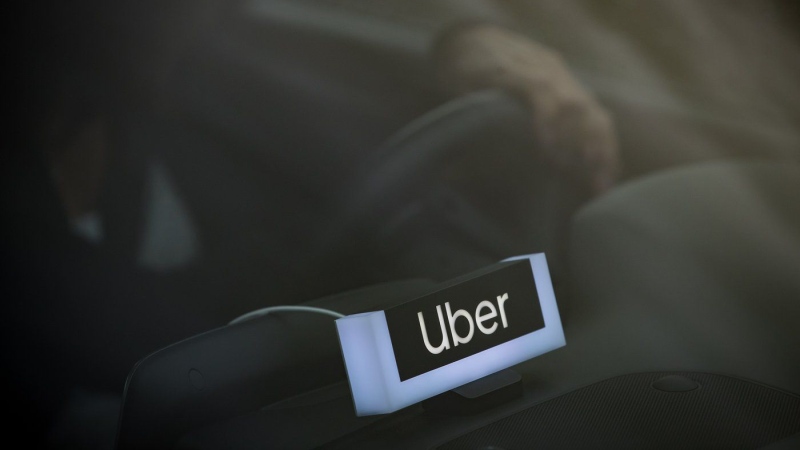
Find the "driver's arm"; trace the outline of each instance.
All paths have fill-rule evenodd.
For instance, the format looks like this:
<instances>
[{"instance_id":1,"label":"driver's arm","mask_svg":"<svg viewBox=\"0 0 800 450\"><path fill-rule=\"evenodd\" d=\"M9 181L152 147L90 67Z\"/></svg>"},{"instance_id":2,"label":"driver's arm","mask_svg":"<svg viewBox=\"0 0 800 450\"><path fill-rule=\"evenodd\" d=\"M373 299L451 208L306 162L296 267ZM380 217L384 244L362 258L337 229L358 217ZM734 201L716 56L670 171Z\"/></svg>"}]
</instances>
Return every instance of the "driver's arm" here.
<instances>
[{"instance_id":1,"label":"driver's arm","mask_svg":"<svg viewBox=\"0 0 800 450\"><path fill-rule=\"evenodd\" d=\"M457 95L484 88L503 88L515 93L530 106L533 114L532 124L540 152L558 168L586 183L595 194L603 192L613 185L619 170L619 154L616 134L611 116L574 77L558 53L522 35L488 24L471 24L454 28L443 35L436 46L434 55L440 84L453 94Z\"/></svg>"}]
</instances>

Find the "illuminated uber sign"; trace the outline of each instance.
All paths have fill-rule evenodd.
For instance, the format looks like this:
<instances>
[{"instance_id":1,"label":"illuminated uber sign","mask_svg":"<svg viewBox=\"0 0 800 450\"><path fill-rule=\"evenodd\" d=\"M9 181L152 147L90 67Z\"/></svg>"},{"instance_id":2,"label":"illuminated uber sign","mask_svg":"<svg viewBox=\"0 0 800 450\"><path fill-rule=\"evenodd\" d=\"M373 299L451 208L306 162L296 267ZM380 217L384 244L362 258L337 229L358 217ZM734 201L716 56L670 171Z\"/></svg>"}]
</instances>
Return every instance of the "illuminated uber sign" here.
<instances>
[{"instance_id":1,"label":"illuminated uber sign","mask_svg":"<svg viewBox=\"0 0 800 450\"><path fill-rule=\"evenodd\" d=\"M430 293L387 310L353 315L338 319L336 323L356 410L359 416L391 412L446 391L565 345L564 337L544 253L511 259L439 285Z\"/></svg>"}]
</instances>

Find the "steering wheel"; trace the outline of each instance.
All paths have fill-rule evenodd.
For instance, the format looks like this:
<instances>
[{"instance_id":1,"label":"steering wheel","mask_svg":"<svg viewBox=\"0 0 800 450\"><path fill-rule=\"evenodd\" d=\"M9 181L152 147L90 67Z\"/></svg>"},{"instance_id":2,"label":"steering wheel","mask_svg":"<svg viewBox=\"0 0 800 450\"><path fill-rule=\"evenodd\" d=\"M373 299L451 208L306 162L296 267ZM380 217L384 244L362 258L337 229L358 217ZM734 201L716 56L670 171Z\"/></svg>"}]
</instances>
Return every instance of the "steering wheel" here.
<instances>
[{"instance_id":1,"label":"steering wheel","mask_svg":"<svg viewBox=\"0 0 800 450\"><path fill-rule=\"evenodd\" d=\"M320 269L315 272L337 276L343 260L351 273L358 260L377 258L390 267L392 275L445 277L473 269L507 256L531 252L546 251L553 267L559 267L569 216L586 197L585 192L569 183L538 155L530 124L531 112L525 105L504 91L486 90L457 98L416 119L389 138L360 169L360 176L342 195L340 213L311 247L312 253L303 257Z\"/></svg>"}]
</instances>

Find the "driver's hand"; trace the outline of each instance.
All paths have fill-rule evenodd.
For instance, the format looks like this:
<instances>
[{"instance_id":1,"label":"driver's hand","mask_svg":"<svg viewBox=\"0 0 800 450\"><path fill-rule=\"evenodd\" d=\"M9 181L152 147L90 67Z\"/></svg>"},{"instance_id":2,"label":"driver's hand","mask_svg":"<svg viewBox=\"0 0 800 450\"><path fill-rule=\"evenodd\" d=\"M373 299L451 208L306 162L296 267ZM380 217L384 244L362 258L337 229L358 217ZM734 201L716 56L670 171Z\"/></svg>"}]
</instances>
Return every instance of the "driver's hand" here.
<instances>
[{"instance_id":1,"label":"driver's hand","mask_svg":"<svg viewBox=\"0 0 800 450\"><path fill-rule=\"evenodd\" d=\"M436 55L439 80L443 86L454 94L463 94L474 90L494 87L507 89L519 95L533 110L532 124L539 146L545 157L567 173L586 180L594 193L604 192L612 186L619 170L618 144L612 119L607 111L575 79L558 53L519 34L491 25L480 24L458 29L444 38L437 49Z\"/></svg>"}]
</instances>

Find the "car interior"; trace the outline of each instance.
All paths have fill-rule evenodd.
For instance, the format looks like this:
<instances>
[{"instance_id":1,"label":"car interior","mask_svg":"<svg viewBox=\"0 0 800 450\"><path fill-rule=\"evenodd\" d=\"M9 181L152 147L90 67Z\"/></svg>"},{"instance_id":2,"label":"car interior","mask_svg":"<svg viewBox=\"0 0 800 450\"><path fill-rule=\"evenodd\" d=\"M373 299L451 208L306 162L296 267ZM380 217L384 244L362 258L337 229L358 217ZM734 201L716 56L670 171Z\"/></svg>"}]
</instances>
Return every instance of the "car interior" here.
<instances>
[{"instance_id":1,"label":"car interior","mask_svg":"<svg viewBox=\"0 0 800 450\"><path fill-rule=\"evenodd\" d=\"M9 305L3 336L4 370L18 417L8 424L26 441L50 448L134 449L367 448L515 449L520 448L800 448L800 84L799 8L787 3L541 1L206 0L85 5L48 21L93 17L116 37L107 39L112 59L125 84L105 111L105 177L93 220L67 218L50 177L58 172L40 161L8 166L5 212L13 229L3 246ZM347 315L387 309L436 289L443 282L512 256L545 253L566 338L564 347L512 367L521 377L520 393L484 407L443 409L425 402L383 415L357 417L333 318L315 314L276 313L229 325L234 318L263 306L296 305L323 308ZM446 31L470 22L505 27L554 49L584 87L612 114L622 168L613 187L599 194L549 159L531 122L538 112L516 92L492 85L454 96L436 77L435 47ZM86 96L104 95L103 83L72 69L63 89L79 93L56 104L71 114Z\"/></svg>"}]
</instances>

